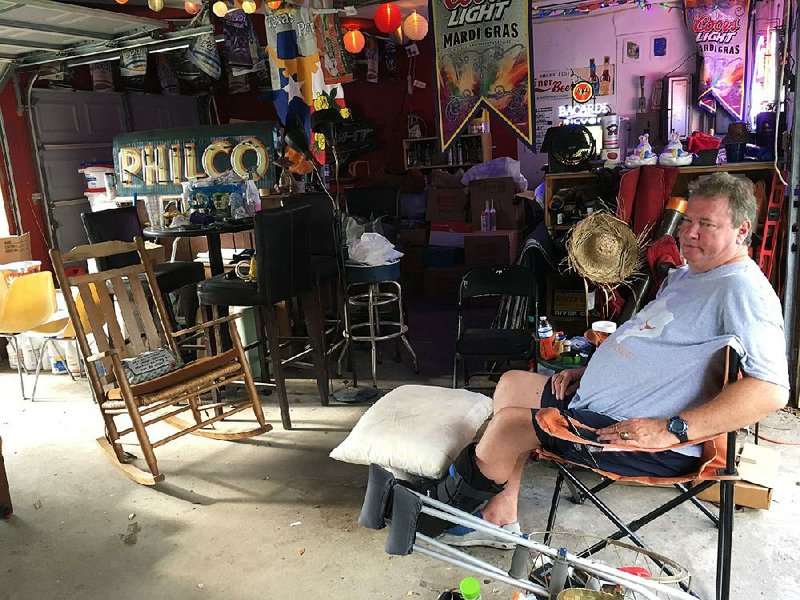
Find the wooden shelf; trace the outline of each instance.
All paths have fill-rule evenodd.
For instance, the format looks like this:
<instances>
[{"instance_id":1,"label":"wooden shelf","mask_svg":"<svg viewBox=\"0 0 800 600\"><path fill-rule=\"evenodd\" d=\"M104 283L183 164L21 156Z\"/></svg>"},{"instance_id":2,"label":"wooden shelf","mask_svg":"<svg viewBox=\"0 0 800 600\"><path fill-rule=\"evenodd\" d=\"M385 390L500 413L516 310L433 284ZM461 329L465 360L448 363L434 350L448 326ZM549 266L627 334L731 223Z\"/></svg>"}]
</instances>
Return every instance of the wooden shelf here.
<instances>
[{"instance_id":1,"label":"wooden shelf","mask_svg":"<svg viewBox=\"0 0 800 600\"><path fill-rule=\"evenodd\" d=\"M437 141L440 139L435 136L431 137L409 138L403 140L403 142L416 142L433 141ZM476 133L466 133L459 136L460 139L467 138L472 138L477 137L489 132L480 132Z\"/></svg>"},{"instance_id":2,"label":"wooden shelf","mask_svg":"<svg viewBox=\"0 0 800 600\"><path fill-rule=\"evenodd\" d=\"M406 170L417 169L423 170L430 169L445 169L465 167L471 167L481 163L462 163L460 164L444 164L428 165L408 166Z\"/></svg>"}]
</instances>

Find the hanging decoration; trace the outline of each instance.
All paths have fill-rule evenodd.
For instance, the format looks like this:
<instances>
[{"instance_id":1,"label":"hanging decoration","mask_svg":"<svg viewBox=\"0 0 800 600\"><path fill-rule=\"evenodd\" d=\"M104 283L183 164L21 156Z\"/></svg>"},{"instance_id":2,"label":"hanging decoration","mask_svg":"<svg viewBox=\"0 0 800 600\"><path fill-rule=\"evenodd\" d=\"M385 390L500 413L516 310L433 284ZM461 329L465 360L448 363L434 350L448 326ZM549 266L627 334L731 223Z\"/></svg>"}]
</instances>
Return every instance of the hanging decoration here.
<instances>
[{"instance_id":1,"label":"hanging decoration","mask_svg":"<svg viewBox=\"0 0 800 600\"><path fill-rule=\"evenodd\" d=\"M164 0L148 0L148 7L155 12L160 12L164 7Z\"/></svg>"},{"instance_id":2,"label":"hanging decoration","mask_svg":"<svg viewBox=\"0 0 800 600\"><path fill-rule=\"evenodd\" d=\"M483 106L492 111L510 127L517 137L531 147L534 136L531 81L532 34L530 15L531 7L530 0L519 0L507 3L503 2L482 5L479 12L459 1L431 2L431 14L437 83L437 126L440 149L444 153ZM414 32L404 26L405 33L412 40Z\"/></svg>"},{"instance_id":3,"label":"hanging decoration","mask_svg":"<svg viewBox=\"0 0 800 600\"><path fill-rule=\"evenodd\" d=\"M221 77L222 71L220 57L217 48L216 41L213 34L207 33L198 36L194 38L186 52L186 60L193 64L201 71L213 79L217 80Z\"/></svg>"},{"instance_id":4,"label":"hanging decoration","mask_svg":"<svg viewBox=\"0 0 800 600\"><path fill-rule=\"evenodd\" d=\"M365 37L358 29L354 29L346 32L343 37L345 49L352 54L356 54L362 51L365 45Z\"/></svg>"},{"instance_id":5,"label":"hanging decoration","mask_svg":"<svg viewBox=\"0 0 800 600\"><path fill-rule=\"evenodd\" d=\"M120 55L120 74L122 77L126 91L144 91L144 84L147 68L147 52L145 48L141 47L123 50Z\"/></svg>"},{"instance_id":6,"label":"hanging decoration","mask_svg":"<svg viewBox=\"0 0 800 600\"><path fill-rule=\"evenodd\" d=\"M116 3L122 5L126 4L129 1L127 0L116 0Z\"/></svg>"},{"instance_id":7,"label":"hanging decoration","mask_svg":"<svg viewBox=\"0 0 800 600\"><path fill-rule=\"evenodd\" d=\"M342 34L342 29L339 16L335 13L315 13L313 21L324 79L325 84L331 85L339 83L348 83L354 81L351 62L345 51L346 49Z\"/></svg>"},{"instance_id":8,"label":"hanging decoration","mask_svg":"<svg viewBox=\"0 0 800 600\"><path fill-rule=\"evenodd\" d=\"M280 8L282 4L282 0L275 0L273 1L267 2L267 5L270 10L275 11L279 9Z\"/></svg>"},{"instance_id":9,"label":"hanging decoration","mask_svg":"<svg viewBox=\"0 0 800 600\"><path fill-rule=\"evenodd\" d=\"M745 62L748 48L747 41L750 0L729 0L719 4L705 0L686 0L685 19L690 33L695 39L698 50L704 58L699 80L700 91L697 104L711 113L716 113L718 103L737 121L742 120L744 108L745 72Z\"/></svg>"},{"instance_id":10,"label":"hanging decoration","mask_svg":"<svg viewBox=\"0 0 800 600\"><path fill-rule=\"evenodd\" d=\"M228 12L228 8L227 3L221 0L219 0L212 5L212 10L216 16L220 18L224 18Z\"/></svg>"},{"instance_id":11,"label":"hanging decoration","mask_svg":"<svg viewBox=\"0 0 800 600\"><path fill-rule=\"evenodd\" d=\"M237 77L266 69L265 59L250 19L244 11L235 10L229 12L222 21L222 27L225 43L227 64L233 76ZM241 92L243 84L238 86Z\"/></svg>"},{"instance_id":12,"label":"hanging decoration","mask_svg":"<svg viewBox=\"0 0 800 600\"><path fill-rule=\"evenodd\" d=\"M374 15L373 19L378 30L383 33L390 33L397 29L402 24L402 15L400 9L395 5L391 3L386 3L379 6Z\"/></svg>"},{"instance_id":13,"label":"hanging decoration","mask_svg":"<svg viewBox=\"0 0 800 600\"><path fill-rule=\"evenodd\" d=\"M241 3L241 7L244 13L251 14L255 13L258 7L258 2L255 0L243 0Z\"/></svg>"},{"instance_id":14,"label":"hanging decoration","mask_svg":"<svg viewBox=\"0 0 800 600\"><path fill-rule=\"evenodd\" d=\"M427 35L429 27L426 19L415 11L413 11L405 20L403 23L403 31L406 37L413 41L420 41Z\"/></svg>"},{"instance_id":15,"label":"hanging decoration","mask_svg":"<svg viewBox=\"0 0 800 600\"><path fill-rule=\"evenodd\" d=\"M184 9L188 14L194 15L198 13L201 7L202 6L198 3L188 1L184 1Z\"/></svg>"},{"instance_id":16,"label":"hanging decoration","mask_svg":"<svg viewBox=\"0 0 800 600\"><path fill-rule=\"evenodd\" d=\"M303 7L284 7L278 15L268 14L265 19L268 55L272 78L273 100L279 120L286 130L302 128L310 141L310 147L319 162L325 163L325 138L320 134L311 135L310 116L316 110L338 107L344 118L350 115L344 105L344 93L341 84L329 85L325 83L310 9Z\"/></svg>"},{"instance_id":17,"label":"hanging decoration","mask_svg":"<svg viewBox=\"0 0 800 600\"><path fill-rule=\"evenodd\" d=\"M642 10L648 11L653 7L659 7L670 12L674 9L682 10L682 0L672 0L664 2L650 2L646 0L611 0L602 2L591 2L567 8L539 8L533 5L532 12L532 19L542 19L550 17L558 17L584 15L597 10L622 6L629 6L638 8Z\"/></svg>"}]
</instances>

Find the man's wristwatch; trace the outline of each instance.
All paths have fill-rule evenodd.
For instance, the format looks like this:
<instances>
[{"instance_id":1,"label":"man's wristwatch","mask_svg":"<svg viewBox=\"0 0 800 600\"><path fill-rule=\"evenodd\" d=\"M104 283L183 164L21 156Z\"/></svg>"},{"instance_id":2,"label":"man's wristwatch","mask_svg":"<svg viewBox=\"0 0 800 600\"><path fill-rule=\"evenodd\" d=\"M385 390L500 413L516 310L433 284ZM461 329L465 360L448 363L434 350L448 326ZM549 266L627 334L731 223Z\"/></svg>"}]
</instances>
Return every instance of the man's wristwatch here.
<instances>
[{"instance_id":1,"label":"man's wristwatch","mask_svg":"<svg viewBox=\"0 0 800 600\"><path fill-rule=\"evenodd\" d=\"M680 442L685 442L689 441L688 436L688 425L685 420L678 416L673 416L668 421L667 430L679 438Z\"/></svg>"}]
</instances>

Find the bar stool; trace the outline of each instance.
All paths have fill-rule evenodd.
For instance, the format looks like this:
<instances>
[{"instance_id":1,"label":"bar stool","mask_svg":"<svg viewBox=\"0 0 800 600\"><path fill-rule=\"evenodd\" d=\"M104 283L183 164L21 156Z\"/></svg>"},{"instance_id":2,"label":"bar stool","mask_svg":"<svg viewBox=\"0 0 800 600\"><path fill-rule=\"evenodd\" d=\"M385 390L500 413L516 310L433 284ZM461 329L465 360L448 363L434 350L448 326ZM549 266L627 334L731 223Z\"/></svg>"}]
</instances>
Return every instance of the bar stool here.
<instances>
[{"instance_id":1,"label":"bar stool","mask_svg":"<svg viewBox=\"0 0 800 600\"><path fill-rule=\"evenodd\" d=\"M416 355L407 338L408 327L404 317L401 285L398 281L400 274L399 262L391 264L376 266L347 265L345 275L347 283L347 296L345 306L345 326L343 332L345 344L338 361L339 372L341 372L341 364L352 342L369 342L371 346L371 362L373 385L377 389L377 364L380 360L378 342L396 339L395 354L395 361L400 362L399 342L402 342L412 358L414 372L418 374L418 363ZM366 321L352 322L359 309L364 309L366 313ZM351 353L350 360L352 364L353 384L358 385L354 359ZM391 320L394 316L394 309L397 316L396 320ZM392 313L389 317L385 313Z\"/></svg>"},{"instance_id":2,"label":"bar stool","mask_svg":"<svg viewBox=\"0 0 800 600\"><path fill-rule=\"evenodd\" d=\"M321 404L327 406L329 397L328 375L324 351L323 328L321 306L312 282L308 227L309 207L266 209L255 215L256 281L248 281L226 275L217 275L199 283L196 290L202 307L212 307L212 312L219 306L253 306L259 340L245 348L257 348L261 369L261 384L276 388L283 427L292 429L285 383L285 367L306 356L307 350L284 360L281 354L287 339L280 336L276 316L275 304L298 298L303 312ZM273 378L268 378L271 365Z\"/></svg>"}]
</instances>

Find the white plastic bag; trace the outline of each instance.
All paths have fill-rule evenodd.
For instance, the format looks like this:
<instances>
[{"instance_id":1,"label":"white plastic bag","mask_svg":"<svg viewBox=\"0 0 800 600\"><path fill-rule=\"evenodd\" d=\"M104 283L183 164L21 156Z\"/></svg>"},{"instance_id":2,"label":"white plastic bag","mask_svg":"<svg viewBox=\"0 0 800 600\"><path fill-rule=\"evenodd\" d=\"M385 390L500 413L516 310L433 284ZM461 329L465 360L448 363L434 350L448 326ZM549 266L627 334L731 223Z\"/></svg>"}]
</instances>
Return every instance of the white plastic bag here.
<instances>
[{"instance_id":1,"label":"white plastic bag","mask_svg":"<svg viewBox=\"0 0 800 600\"><path fill-rule=\"evenodd\" d=\"M351 261L372 266L376 266L394 262L404 255L397 251L391 243L383 236L377 233L364 233L359 239L355 240L348 245L348 255Z\"/></svg>"},{"instance_id":2,"label":"white plastic bag","mask_svg":"<svg viewBox=\"0 0 800 600\"><path fill-rule=\"evenodd\" d=\"M517 193L528 190L528 184L527 180L521 173L519 161L506 157L500 157L495 159L478 164L469 169L461 179L462 185L468 188L470 181L489 178L510 177L514 180Z\"/></svg>"}]
</instances>

